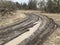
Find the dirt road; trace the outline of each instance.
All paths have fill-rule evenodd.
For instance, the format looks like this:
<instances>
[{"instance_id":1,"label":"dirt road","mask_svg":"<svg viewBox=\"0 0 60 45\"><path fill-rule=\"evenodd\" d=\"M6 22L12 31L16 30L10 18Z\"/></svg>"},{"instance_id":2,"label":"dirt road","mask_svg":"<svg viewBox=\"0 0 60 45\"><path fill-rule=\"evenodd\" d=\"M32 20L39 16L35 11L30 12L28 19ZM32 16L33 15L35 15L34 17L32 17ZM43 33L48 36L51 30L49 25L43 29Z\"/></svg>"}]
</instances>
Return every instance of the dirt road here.
<instances>
[{"instance_id":1,"label":"dirt road","mask_svg":"<svg viewBox=\"0 0 60 45\"><path fill-rule=\"evenodd\" d=\"M38 39L41 39L44 35L47 34L48 32L55 30L55 28L54 27L56 27L55 22L49 18L45 16L41 15L39 16L34 14L28 14L29 15L29 19L28 20L23 21L22 25L21 23L19 23L11 26L9 26L5 28L0 29L1 31L0 30L1 40L0 41L2 42L0 43L1 45L4 44L12 39L15 37L19 36L21 33L19 31L22 31L24 33L25 31L22 31L22 30L25 30L28 29L27 31L29 31L30 30L31 31L32 29L34 29L34 31L33 31L34 33L32 34L32 36L26 40L28 40L28 42L27 41L23 41L23 42L17 45L28 45L29 42L29 45L32 45L35 44L35 42L37 42L36 45L39 44L40 41ZM39 24L41 22L41 26L40 25L36 26L37 30L35 31L35 29L34 28L35 28L35 25ZM37 23L37 24L34 23L37 22L39 20L39 18L41 19L40 22ZM37 38L37 40L36 41L34 41ZM3 29L6 31L3 31ZM45 30L48 30L45 32ZM2 36L2 33L4 36ZM33 28L32 26L34 26ZM29 27L30 29L28 29ZM41 34L41 36L39 36ZM39 26L39 28L38 27ZM14 30L12 31L12 30ZM7 38L7 37L9 37ZM42 22L41 21L42 21ZM32 28L31 28L32 27ZM35 31L35 32L34 31ZM7 35L6 35L7 34ZM13 35L12 34L13 34ZM12 37L11 36L12 36ZM38 41L38 42L37 41Z\"/></svg>"}]
</instances>

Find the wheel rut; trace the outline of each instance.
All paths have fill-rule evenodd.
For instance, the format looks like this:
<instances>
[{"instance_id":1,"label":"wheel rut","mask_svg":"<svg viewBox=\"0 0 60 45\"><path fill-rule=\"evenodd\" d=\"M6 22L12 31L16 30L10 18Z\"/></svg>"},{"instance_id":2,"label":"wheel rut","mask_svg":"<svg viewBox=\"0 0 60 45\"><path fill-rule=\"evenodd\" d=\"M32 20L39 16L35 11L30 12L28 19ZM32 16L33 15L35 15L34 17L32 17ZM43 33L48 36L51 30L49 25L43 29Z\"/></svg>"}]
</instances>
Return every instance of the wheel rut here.
<instances>
[{"instance_id":1,"label":"wheel rut","mask_svg":"<svg viewBox=\"0 0 60 45\"><path fill-rule=\"evenodd\" d=\"M34 14L28 14L30 13L26 14L24 14L28 16L28 18L22 22L19 22L15 24L1 28L0 29L0 45L7 45L12 39L13 40L18 37L25 33L30 31L31 30L32 30L33 33L28 37L27 38L23 40L18 44L16 45L34 45L32 44L37 45L38 45L38 42L40 42L41 38L45 36L44 35L48 34L50 31L50 33L54 31L57 27L56 23L50 18L46 16L42 15L39 16ZM39 26L40 27L35 27L33 26L37 26L35 25ZM33 31L34 28L34 33ZM37 24L38 24L39 25L37 25ZM36 29L35 30L35 28L36 28ZM31 29L30 29L30 28L31 28ZM7 44L6 44L6 43L7 43Z\"/></svg>"}]
</instances>

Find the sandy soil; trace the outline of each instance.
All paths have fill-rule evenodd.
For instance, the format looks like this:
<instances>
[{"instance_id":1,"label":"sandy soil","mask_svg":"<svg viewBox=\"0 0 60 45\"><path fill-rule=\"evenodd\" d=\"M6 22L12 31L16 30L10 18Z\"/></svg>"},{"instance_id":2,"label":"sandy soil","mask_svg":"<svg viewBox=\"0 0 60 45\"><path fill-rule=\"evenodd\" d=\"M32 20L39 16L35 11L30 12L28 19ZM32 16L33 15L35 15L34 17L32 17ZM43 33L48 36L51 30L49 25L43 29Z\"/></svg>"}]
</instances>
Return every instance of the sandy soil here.
<instances>
[{"instance_id":1,"label":"sandy soil","mask_svg":"<svg viewBox=\"0 0 60 45\"><path fill-rule=\"evenodd\" d=\"M25 14L21 15L23 13L33 13L38 15L42 14L47 16L53 19L54 19L55 22L60 25L60 12L59 14L57 13L53 14L55 13L42 13L39 11L33 10L35 11L31 10L26 10L28 11L20 10L16 11L19 13L17 13L13 16L7 19L5 19L2 21L0 21L0 25L5 23L6 24L5 22L11 23L14 22L15 19L15 21L19 19L25 19L23 18L27 16L23 15ZM60 27L58 28L56 29L58 30L56 30L47 38L45 42L44 41L42 45L60 45Z\"/></svg>"},{"instance_id":2,"label":"sandy soil","mask_svg":"<svg viewBox=\"0 0 60 45\"><path fill-rule=\"evenodd\" d=\"M48 37L45 41L45 43L44 41L42 45L60 45L60 27L59 27ZM38 11L33 10L35 11L31 10L33 11L29 10L26 11L22 10L18 12L25 13L33 13L38 15L43 14L41 15L45 15L51 18L59 25L60 25L60 12L59 14L57 13L42 13L39 11Z\"/></svg>"},{"instance_id":3,"label":"sandy soil","mask_svg":"<svg viewBox=\"0 0 60 45\"><path fill-rule=\"evenodd\" d=\"M60 45L60 27L58 27L57 30L55 30L53 34L51 34L48 38L43 44L44 45ZM59 25L60 25L60 14L52 14L46 13L41 13L45 15L46 15L51 18L54 19L55 22Z\"/></svg>"},{"instance_id":4,"label":"sandy soil","mask_svg":"<svg viewBox=\"0 0 60 45\"><path fill-rule=\"evenodd\" d=\"M38 23L34 26L28 29L31 31L28 31L14 39L4 45L12 45L13 42L13 45L17 45L27 38L31 36L38 28L41 24L40 20L35 23ZM32 32L32 30L33 30L33 31Z\"/></svg>"}]
</instances>

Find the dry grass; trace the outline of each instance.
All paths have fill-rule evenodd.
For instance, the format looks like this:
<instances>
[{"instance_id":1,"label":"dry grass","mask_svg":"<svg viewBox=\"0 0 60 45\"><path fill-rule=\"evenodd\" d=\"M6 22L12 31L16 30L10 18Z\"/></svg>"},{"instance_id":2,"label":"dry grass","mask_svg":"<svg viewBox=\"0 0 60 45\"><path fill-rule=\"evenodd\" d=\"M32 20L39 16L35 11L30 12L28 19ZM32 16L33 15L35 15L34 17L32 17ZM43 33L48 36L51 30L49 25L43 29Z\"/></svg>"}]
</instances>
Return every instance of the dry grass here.
<instances>
[{"instance_id":1,"label":"dry grass","mask_svg":"<svg viewBox=\"0 0 60 45\"><path fill-rule=\"evenodd\" d=\"M7 14L4 16L0 16L0 27L6 26L11 24L12 23L19 21L21 21L25 19L27 17L25 15L19 12L15 12L15 13L12 14L14 15L8 14Z\"/></svg>"}]
</instances>

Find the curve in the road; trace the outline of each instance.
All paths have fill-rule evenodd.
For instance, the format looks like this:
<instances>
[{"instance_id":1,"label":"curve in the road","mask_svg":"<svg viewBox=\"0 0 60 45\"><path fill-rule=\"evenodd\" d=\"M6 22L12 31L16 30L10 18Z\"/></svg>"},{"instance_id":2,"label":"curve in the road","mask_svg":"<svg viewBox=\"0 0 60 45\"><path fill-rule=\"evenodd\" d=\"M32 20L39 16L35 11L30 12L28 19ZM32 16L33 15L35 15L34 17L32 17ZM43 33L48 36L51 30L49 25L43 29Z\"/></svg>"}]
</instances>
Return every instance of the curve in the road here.
<instances>
[{"instance_id":1,"label":"curve in the road","mask_svg":"<svg viewBox=\"0 0 60 45\"><path fill-rule=\"evenodd\" d=\"M41 42L41 40L43 37L44 39L47 34L50 34L56 29L57 25L56 24L52 19L45 16L40 15L40 19L42 20L39 21L43 21L42 22L39 28L29 37L23 41L19 44L17 45L34 45L32 44L37 45Z\"/></svg>"},{"instance_id":2,"label":"curve in the road","mask_svg":"<svg viewBox=\"0 0 60 45\"><path fill-rule=\"evenodd\" d=\"M53 31L56 27L56 26L55 22L51 19L45 16L41 15L40 16L33 14L25 14L28 15L28 19L25 20L21 23L17 23L13 25L11 25L7 27L1 28L0 31L0 45L4 45L6 43L10 41L18 36L22 36L20 35L23 34L28 31L29 32L30 31L29 28L31 28L36 25L38 24L37 21L38 21L40 22L38 23L42 23L38 25L40 26L35 30L34 28L35 31L28 37L22 41L20 41L22 42L17 45L34 45L32 44L37 45L39 41L39 39L40 39L45 35L50 32L54 32ZM33 31L33 30L32 29L32 31Z\"/></svg>"},{"instance_id":3,"label":"curve in the road","mask_svg":"<svg viewBox=\"0 0 60 45\"><path fill-rule=\"evenodd\" d=\"M36 16L32 15L27 15L29 16L27 20L25 20L21 23L18 23L14 25L9 26L5 28L5 27L0 29L0 42L1 40L0 44L2 44L9 41L10 40L19 35L27 31L28 31L27 28L31 27L36 24L32 24L35 22L39 20L38 16L34 15Z\"/></svg>"}]
</instances>

